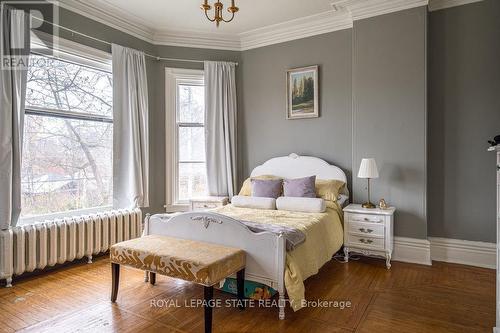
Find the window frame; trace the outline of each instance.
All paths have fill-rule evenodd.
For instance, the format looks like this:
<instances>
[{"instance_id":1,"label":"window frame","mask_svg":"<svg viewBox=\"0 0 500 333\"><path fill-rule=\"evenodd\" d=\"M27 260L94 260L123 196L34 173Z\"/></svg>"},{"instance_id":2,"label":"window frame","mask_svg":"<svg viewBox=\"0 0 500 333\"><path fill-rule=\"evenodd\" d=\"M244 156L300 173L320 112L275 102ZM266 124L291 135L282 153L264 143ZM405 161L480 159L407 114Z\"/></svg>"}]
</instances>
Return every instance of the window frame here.
<instances>
[{"instance_id":1,"label":"window frame","mask_svg":"<svg viewBox=\"0 0 500 333\"><path fill-rule=\"evenodd\" d=\"M165 124L166 132L166 203L164 206L167 212L181 212L189 210L189 201L182 201L178 200L179 170L178 166L181 161L179 161L179 151L178 147L179 137L179 128L184 127L205 127L205 123L195 123L177 122L178 110L178 91L177 86L180 84L204 86L204 70L172 68L165 68L165 72L166 122ZM206 161L189 161L189 163L206 163Z\"/></svg>"},{"instance_id":2,"label":"window frame","mask_svg":"<svg viewBox=\"0 0 500 333\"><path fill-rule=\"evenodd\" d=\"M110 54L103 51L62 38L57 38L57 44L51 44L52 36L42 32L37 32L36 36L31 32L32 46L36 46L38 52L31 52L34 54L57 59L77 65L91 68L95 70L104 71L108 73L112 73L112 58ZM114 118L96 114L88 114L34 106L25 105L25 115L61 118L109 123L113 123ZM93 207L29 216L19 218L18 225L25 225L68 216L79 215L100 212L112 209L112 205Z\"/></svg>"}]
</instances>

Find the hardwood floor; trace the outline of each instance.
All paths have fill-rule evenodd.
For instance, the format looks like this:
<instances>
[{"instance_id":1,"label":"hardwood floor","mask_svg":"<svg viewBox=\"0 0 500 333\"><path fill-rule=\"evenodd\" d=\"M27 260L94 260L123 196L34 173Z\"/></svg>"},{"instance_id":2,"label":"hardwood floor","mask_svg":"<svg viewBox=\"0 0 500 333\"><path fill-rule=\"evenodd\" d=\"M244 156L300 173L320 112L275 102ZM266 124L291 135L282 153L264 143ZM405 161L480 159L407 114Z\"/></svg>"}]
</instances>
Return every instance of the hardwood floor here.
<instances>
[{"instance_id":1,"label":"hardwood floor","mask_svg":"<svg viewBox=\"0 0 500 333\"><path fill-rule=\"evenodd\" d=\"M306 295L308 300L326 300L351 301L352 307L343 309L335 308L305 308L295 313L288 307L286 311L286 320L278 321L278 310L255 307L240 311L236 308L214 308L214 332L419 332L491 332L495 318L495 272L491 270L437 262L431 267L395 262L390 270L385 270L385 261L373 259L362 259L344 264L333 260L324 266L319 273L306 281ZM111 272L108 258L102 257L92 264L78 264L60 269L46 275L35 276L15 281L14 288L0 288L0 332L23 330L32 332L203 332L203 308L184 308L184 302L194 298L203 299L203 287L158 275L155 287L143 281L143 272L123 267L121 272L120 287L116 304L110 304ZM151 303L174 299L181 307L152 307ZM225 302L234 298L217 290L214 296Z\"/></svg>"}]
</instances>

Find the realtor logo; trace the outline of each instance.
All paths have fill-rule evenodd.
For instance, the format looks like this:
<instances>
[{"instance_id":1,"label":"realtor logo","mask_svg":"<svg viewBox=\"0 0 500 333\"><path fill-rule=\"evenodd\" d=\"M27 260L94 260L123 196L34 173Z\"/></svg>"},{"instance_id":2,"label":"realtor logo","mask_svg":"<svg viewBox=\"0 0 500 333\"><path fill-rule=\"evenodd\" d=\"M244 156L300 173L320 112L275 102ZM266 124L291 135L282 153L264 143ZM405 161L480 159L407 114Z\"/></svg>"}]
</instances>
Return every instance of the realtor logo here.
<instances>
[{"instance_id":1,"label":"realtor logo","mask_svg":"<svg viewBox=\"0 0 500 333\"><path fill-rule=\"evenodd\" d=\"M27 69L28 65L28 58L31 53L42 53L48 55L52 55L53 49L57 49L57 44L59 32L59 20L58 3L54 1L49 2L41 0L35 1L0 1L0 70L16 68Z\"/></svg>"}]
</instances>

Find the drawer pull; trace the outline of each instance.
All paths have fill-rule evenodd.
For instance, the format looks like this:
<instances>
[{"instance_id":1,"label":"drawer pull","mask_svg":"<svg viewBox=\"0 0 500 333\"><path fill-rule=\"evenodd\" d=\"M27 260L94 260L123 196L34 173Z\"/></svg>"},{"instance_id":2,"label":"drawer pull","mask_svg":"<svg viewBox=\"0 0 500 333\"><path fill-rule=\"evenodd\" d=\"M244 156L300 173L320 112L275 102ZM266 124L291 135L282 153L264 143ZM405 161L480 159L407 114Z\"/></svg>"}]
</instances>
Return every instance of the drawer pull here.
<instances>
[{"instance_id":1,"label":"drawer pull","mask_svg":"<svg viewBox=\"0 0 500 333\"><path fill-rule=\"evenodd\" d=\"M359 241L362 243L366 244L370 244L373 243L373 240L369 239L360 239Z\"/></svg>"},{"instance_id":2,"label":"drawer pull","mask_svg":"<svg viewBox=\"0 0 500 333\"><path fill-rule=\"evenodd\" d=\"M361 219L352 218L351 221L358 222L365 222L376 223L380 223L384 221L382 220L370 220L369 218L365 218Z\"/></svg>"},{"instance_id":3,"label":"drawer pull","mask_svg":"<svg viewBox=\"0 0 500 333\"><path fill-rule=\"evenodd\" d=\"M375 230L370 229L360 228L358 230L364 233L371 233Z\"/></svg>"}]
</instances>

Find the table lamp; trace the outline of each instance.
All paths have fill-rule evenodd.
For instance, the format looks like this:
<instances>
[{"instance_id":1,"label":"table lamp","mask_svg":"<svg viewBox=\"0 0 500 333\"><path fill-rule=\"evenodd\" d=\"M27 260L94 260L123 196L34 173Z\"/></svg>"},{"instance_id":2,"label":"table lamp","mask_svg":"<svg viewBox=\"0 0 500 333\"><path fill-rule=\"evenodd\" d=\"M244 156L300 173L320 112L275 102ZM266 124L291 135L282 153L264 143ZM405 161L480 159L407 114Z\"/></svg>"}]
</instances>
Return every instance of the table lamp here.
<instances>
[{"instance_id":1,"label":"table lamp","mask_svg":"<svg viewBox=\"0 0 500 333\"><path fill-rule=\"evenodd\" d=\"M376 178L380 177L379 176L375 159L371 158L363 158L361 162L358 174L358 178L366 178L368 183L367 190L368 188L368 201L363 204L362 205L363 208L376 208L376 207L370 200L370 179Z\"/></svg>"}]
</instances>

